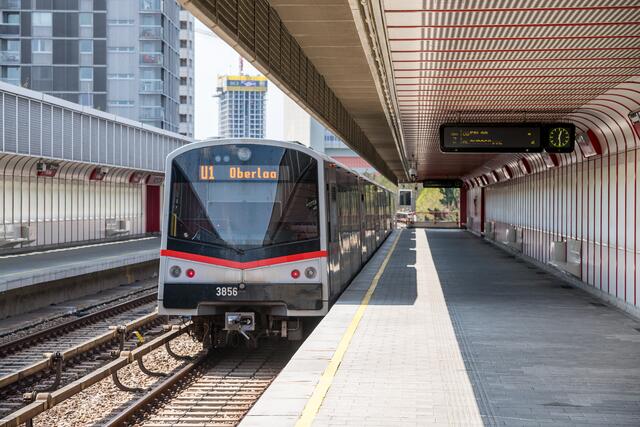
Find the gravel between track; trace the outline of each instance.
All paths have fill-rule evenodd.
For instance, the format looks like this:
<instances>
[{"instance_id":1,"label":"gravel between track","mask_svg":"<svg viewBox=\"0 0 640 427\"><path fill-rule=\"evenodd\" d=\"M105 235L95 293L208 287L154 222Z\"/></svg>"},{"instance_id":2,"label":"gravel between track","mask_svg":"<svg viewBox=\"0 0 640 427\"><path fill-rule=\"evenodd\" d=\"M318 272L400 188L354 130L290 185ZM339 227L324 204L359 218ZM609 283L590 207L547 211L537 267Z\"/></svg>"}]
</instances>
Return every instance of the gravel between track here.
<instances>
[{"instance_id":1,"label":"gravel between track","mask_svg":"<svg viewBox=\"0 0 640 427\"><path fill-rule=\"evenodd\" d=\"M45 412L34 419L34 426L78 427L83 426L98 426L103 424L141 397L145 393L134 393L122 391L114 385L110 376L73 397ZM177 360L168 355L163 346L144 357L145 366L150 370L168 373L175 371L186 363ZM133 387L151 387L162 381L164 377L149 377L141 372L135 362L119 371L119 377L123 384ZM202 344L193 340L187 335L182 335L171 342L171 348L177 353L183 355L196 355L202 348Z\"/></svg>"}]
</instances>

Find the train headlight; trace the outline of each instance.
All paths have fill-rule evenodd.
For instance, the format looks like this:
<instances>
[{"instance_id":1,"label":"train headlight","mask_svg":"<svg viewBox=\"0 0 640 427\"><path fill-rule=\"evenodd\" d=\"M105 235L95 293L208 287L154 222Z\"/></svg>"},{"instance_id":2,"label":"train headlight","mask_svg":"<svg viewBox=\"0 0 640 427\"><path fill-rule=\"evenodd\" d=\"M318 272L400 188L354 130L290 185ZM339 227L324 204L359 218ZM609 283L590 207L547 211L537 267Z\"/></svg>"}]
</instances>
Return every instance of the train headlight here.
<instances>
[{"instance_id":1,"label":"train headlight","mask_svg":"<svg viewBox=\"0 0 640 427\"><path fill-rule=\"evenodd\" d=\"M316 269L313 267L307 267L305 270L305 277L308 279L314 279L317 273Z\"/></svg>"},{"instance_id":2,"label":"train headlight","mask_svg":"<svg viewBox=\"0 0 640 427\"><path fill-rule=\"evenodd\" d=\"M240 149L239 147L237 154L240 161L247 161L251 158L251 154L252 154L250 149L246 147L241 147Z\"/></svg>"},{"instance_id":3,"label":"train headlight","mask_svg":"<svg viewBox=\"0 0 640 427\"><path fill-rule=\"evenodd\" d=\"M191 268L186 270L186 274L188 278L192 278L194 277L196 273L195 270Z\"/></svg>"},{"instance_id":4,"label":"train headlight","mask_svg":"<svg viewBox=\"0 0 640 427\"><path fill-rule=\"evenodd\" d=\"M296 269L295 269L291 271L291 277L294 279L298 279L300 276L300 271Z\"/></svg>"},{"instance_id":5,"label":"train headlight","mask_svg":"<svg viewBox=\"0 0 640 427\"><path fill-rule=\"evenodd\" d=\"M172 277L177 278L181 275L181 268L178 266L173 266L169 269L169 273Z\"/></svg>"}]
</instances>

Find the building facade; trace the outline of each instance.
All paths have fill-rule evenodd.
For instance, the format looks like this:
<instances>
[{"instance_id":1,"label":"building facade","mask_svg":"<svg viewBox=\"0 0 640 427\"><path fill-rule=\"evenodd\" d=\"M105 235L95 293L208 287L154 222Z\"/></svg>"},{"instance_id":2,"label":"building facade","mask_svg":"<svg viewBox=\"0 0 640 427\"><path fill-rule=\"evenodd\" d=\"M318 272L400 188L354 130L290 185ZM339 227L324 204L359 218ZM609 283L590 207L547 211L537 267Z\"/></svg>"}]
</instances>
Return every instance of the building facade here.
<instances>
[{"instance_id":1,"label":"building facade","mask_svg":"<svg viewBox=\"0 0 640 427\"><path fill-rule=\"evenodd\" d=\"M174 0L0 0L0 80L42 92L76 103L175 132L179 130L180 74L180 5Z\"/></svg>"},{"instance_id":2,"label":"building facade","mask_svg":"<svg viewBox=\"0 0 640 427\"><path fill-rule=\"evenodd\" d=\"M346 166L360 173L366 173L372 176L377 173L375 169L350 148L339 138L315 119L299 107L294 101L289 98L285 98L283 116L284 120L283 127L285 138L287 140L299 142L310 147L316 151L327 155Z\"/></svg>"},{"instance_id":3,"label":"building facade","mask_svg":"<svg viewBox=\"0 0 640 427\"><path fill-rule=\"evenodd\" d=\"M223 138L265 138L265 103L267 88L267 79L263 76L228 75L219 77L217 87L220 108L219 113L219 135Z\"/></svg>"},{"instance_id":4,"label":"building facade","mask_svg":"<svg viewBox=\"0 0 640 427\"><path fill-rule=\"evenodd\" d=\"M194 52L194 31L195 21L193 15L184 10L180 10L180 64L179 77L180 81L179 96L179 127L178 132L183 135L192 138L194 135L194 98L195 94L194 87L194 63L195 59Z\"/></svg>"}]
</instances>

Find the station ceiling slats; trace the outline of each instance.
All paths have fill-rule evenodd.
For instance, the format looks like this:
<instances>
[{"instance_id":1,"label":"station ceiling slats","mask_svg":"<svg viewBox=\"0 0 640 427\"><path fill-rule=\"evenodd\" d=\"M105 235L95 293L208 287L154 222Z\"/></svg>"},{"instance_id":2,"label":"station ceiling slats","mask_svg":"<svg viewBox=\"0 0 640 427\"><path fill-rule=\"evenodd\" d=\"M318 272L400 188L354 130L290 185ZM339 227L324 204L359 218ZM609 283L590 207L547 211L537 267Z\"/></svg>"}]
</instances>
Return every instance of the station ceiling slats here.
<instances>
[{"instance_id":1,"label":"station ceiling slats","mask_svg":"<svg viewBox=\"0 0 640 427\"><path fill-rule=\"evenodd\" d=\"M640 75L640 5L637 1L577 0L492 0L452 0L419 1L380 0L383 10L385 32L389 42L389 59L392 65L395 90L407 155L415 160L421 178L453 177L464 176L486 164L496 164L496 156L443 154L439 149L439 125L446 122L507 122L573 120L572 115L597 98L620 84L631 81Z\"/></svg>"}]
</instances>

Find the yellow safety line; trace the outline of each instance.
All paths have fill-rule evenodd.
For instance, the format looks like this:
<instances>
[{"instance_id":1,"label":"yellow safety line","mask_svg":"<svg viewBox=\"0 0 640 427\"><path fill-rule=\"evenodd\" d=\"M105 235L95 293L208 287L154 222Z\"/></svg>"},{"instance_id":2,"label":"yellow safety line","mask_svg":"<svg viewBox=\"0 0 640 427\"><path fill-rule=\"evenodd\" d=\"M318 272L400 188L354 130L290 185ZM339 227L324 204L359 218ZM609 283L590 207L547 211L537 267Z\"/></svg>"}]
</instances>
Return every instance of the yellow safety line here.
<instances>
[{"instance_id":1,"label":"yellow safety line","mask_svg":"<svg viewBox=\"0 0 640 427\"><path fill-rule=\"evenodd\" d=\"M359 306L341 340L333 356L313 392L296 424L296 427L306 427L311 426L332 383L336 373L339 367L369 302L387 265L390 258L393 253L402 232L400 232L394 241L388 253L373 279Z\"/></svg>"}]
</instances>

